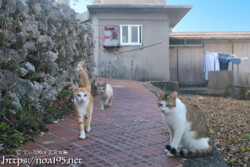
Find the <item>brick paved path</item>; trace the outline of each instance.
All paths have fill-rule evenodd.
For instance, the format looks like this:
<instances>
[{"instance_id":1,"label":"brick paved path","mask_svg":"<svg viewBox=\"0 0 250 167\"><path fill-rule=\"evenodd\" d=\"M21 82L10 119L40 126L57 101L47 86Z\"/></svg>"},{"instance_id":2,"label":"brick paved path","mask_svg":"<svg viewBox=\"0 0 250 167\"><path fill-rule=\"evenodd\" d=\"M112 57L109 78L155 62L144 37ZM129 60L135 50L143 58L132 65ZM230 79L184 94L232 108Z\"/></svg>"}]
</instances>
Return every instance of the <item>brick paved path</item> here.
<instances>
[{"instance_id":1,"label":"brick paved path","mask_svg":"<svg viewBox=\"0 0 250 167\"><path fill-rule=\"evenodd\" d=\"M156 97L143 86L136 82L106 79L100 78L99 81L103 81L105 80L113 86L114 92L114 98L112 107L101 111L98 97L95 97L94 102L94 107L91 132L87 134L87 138L84 140L78 140L79 135L77 122L73 114L68 115L64 120L59 121L59 123L47 125L50 131L43 136L35 138L35 142L30 142L23 147L23 150L30 150L32 153L25 155L23 154L19 157L34 157L33 150L42 150L48 152L50 150L56 150L60 151L67 150L68 154L59 156L70 158L84 158L83 162L80 166L100 167L119 166L129 166L133 167L138 166L142 167L155 166L165 166L170 167L177 166L181 166L180 159L174 158L169 158L163 153L167 140L167 136L163 135L164 129L161 116L157 108L156 101ZM55 157L54 155L43 155L42 158L48 158ZM53 141L56 143L48 144L42 144L47 141ZM67 165L71 167L75 165Z\"/></svg>"}]
</instances>

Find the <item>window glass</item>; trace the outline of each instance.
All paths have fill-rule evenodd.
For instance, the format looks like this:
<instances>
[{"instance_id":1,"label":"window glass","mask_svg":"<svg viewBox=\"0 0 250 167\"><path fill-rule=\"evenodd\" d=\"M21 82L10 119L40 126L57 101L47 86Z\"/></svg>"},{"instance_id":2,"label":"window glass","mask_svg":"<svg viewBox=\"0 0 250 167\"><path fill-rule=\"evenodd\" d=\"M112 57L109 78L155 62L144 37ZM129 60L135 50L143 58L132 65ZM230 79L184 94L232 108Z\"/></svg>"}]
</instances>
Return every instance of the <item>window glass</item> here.
<instances>
[{"instance_id":1,"label":"window glass","mask_svg":"<svg viewBox=\"0 0 250 167\"><path fill-rule=\"evenodd\" d=\"M186 39L186 45L202 45L202 40L200 39Z\"/></svg>"},{"instance_id":2,"label":"window glass","mask_svg":"<svg viewBox=\"0 0 250 167\"><path fill-rule=\"evenodd\" d=\"M172 38L170 38L170 45L185 45L184 39Z\"/></svg>"},{"instance_id":3,"label":"window glass","mask_svg":"<svg viewBox=\"0 0 250 167\"><path fill-rule=\"evenodd\" d=\"M139 26L139 41L140 39L139 43L141 44L142 43L141 30L141 26Z\"/></svg>"},{"instance_id":4,"label":"window glass","mask_svg":"<svg viewBox=\"0 0 250 167\"><path fill-rule=\"evenodd\" d=\"M128 43L128 26L122 26L122 43Z\"/></svg>"},{"instance_id":5,"label":"window glass","mask_svg":"<svg viewBox=\"0 0 250 167\"><path fill-rule=\"evenodd\" d=\"M121 31L120 38L121 45L141 45L142 41L141 36L142 30L141 25L121 25L120 28Z\"/></svg>"},{"instance_id":6,"label":"window glass","mask_svg":"<svg viewBox=\"0 0 250 167\"><path fill-rule=\"evenodd\" d=\"M138 43L138 26L132 26L131 29L131 42L134 43Z\"/></svg>"}]
</instances>

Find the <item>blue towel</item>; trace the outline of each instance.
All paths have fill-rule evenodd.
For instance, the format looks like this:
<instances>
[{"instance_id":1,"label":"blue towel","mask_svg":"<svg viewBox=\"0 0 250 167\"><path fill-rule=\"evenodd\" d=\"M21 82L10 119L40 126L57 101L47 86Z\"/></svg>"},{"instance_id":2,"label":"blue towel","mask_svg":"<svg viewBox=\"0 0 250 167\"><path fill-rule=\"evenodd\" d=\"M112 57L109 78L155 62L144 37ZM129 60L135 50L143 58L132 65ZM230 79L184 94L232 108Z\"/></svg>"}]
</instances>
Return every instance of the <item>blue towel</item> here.
<instances>
[{"instance_id":1,"label":"blue towel","mask_svg":"<svg viewBox=\"0 0 250 167\"><path fill-rule=\"evenodd\" d=\"M241 62L241 58L237 58L231 57L227 59L229 59L229 61L230 61L234 64L240 64Z\"/></svg>"},{"instance_id":2,"label":"blue towel","mask_svg":"<svg viewBox=\"0 0 250 167\"><path fill-rule=\"evenodd\" d=\"M228 63L230 60L227 58L231 58L230 54L222 53L218 53L219 58L218 56L220 62L224 64Z\"/></svg>"}]
</instances>

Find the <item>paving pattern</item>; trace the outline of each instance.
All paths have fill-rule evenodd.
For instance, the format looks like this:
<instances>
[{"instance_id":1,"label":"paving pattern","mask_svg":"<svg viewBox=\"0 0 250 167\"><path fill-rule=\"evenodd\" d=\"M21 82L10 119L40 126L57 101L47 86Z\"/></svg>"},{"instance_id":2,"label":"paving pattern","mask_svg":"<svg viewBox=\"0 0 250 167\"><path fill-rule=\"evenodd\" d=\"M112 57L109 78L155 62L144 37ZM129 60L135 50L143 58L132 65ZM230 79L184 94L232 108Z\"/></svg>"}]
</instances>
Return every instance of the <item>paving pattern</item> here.
<instances>
[{"instance_id":1,"label":"paving pattern","mask_svg":"<svg viewBox=\"0 0 250 167\"><path fill-rule=\"evenodd\" d=\"M87 138L84 140L78 140L79 134L77 121L73 113L68 115L64 120L60 120L58 124L50 124L46 127L50 129L44 136L35 138L34 142L27 143L22 149L30 152L20 154L19 158L27 158L31 161L29 166L68 166L91 167L139 167L167 167L182 166L179 158L168 158L164 153L164 147L168 142L167 136L163 135L164 129L161 116L157 108L156 101L156 97L143 86L136 82L99 78L98 81L105 81L113 86L114 96L112 107L108 108L103 111L100 110L100 103L98 97L94 97L94 108L91 126L91 132L87 133ZM82 158L81 164L74 164L62 165L62 159L59 163L59 161L63 156L65 160L73 161ZM39 165L38 159L45 162L49 160L58 160L58 165ZM55 157L59 159L52 159Z\"/></svg>"}]
</instances>

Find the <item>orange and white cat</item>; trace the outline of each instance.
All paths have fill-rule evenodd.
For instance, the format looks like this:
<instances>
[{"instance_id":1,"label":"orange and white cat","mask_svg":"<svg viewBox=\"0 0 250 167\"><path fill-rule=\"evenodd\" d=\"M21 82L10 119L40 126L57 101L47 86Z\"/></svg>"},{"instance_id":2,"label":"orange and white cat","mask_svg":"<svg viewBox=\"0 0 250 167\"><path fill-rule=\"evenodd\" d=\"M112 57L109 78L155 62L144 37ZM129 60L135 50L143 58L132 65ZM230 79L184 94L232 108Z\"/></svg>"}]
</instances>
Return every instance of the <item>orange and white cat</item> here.
<instances>
[{"instance_id":1,"label":"orange and white cat","mask_svg":"<svg viewBox=\"0 0 250 167\"><path fill-rule=\"evenodd\" d=\"M101 110L104 110L105 107L111 107L113 96L113 90L111 85L110 84L106 84L106 82L102 84L98 83L97 84L97 89L100 99L101 106Z\"/></svg>"},{"instance_id":2,"label":"orange and white cat","mask_svg":"<svg viewBox=\"0 0 250 167\"><path fill-rule=\"evenodd\" d=\"M158 105L160 110L162 114L163 119L166 126L169 130L170 136L170 145L166 145L165 152L170 156L204 156L212 153L212 147L209 143L209 133L206 120L203 114L198 107L194 105L187 108L185 104L177 97L177 92L174 92L169 95L156 91L158 99Z\"/></svg>"},{"instance_id":3,"label":"orange and white cat","mask_svg":"<svg viewBox=\"0 0 250 167\"><path fill-rule=\"evenodd\" d=\"M86 132L90 132L91 128L90 125L92 117L93 107L93 98L91 94L91 85L89 82L88 77L86 73L83 69L82 67L84 64L84 62L83 61L78 64L77 69L81 77L82 83L82 87L79 87L75 85L72 85L74 93L74 95L73 108L77 116L79 126L80 130L80 139L86 139L85 130L86 129ZM84 119L86 128L84 130Z\"/></svg>"}]
</instances>

